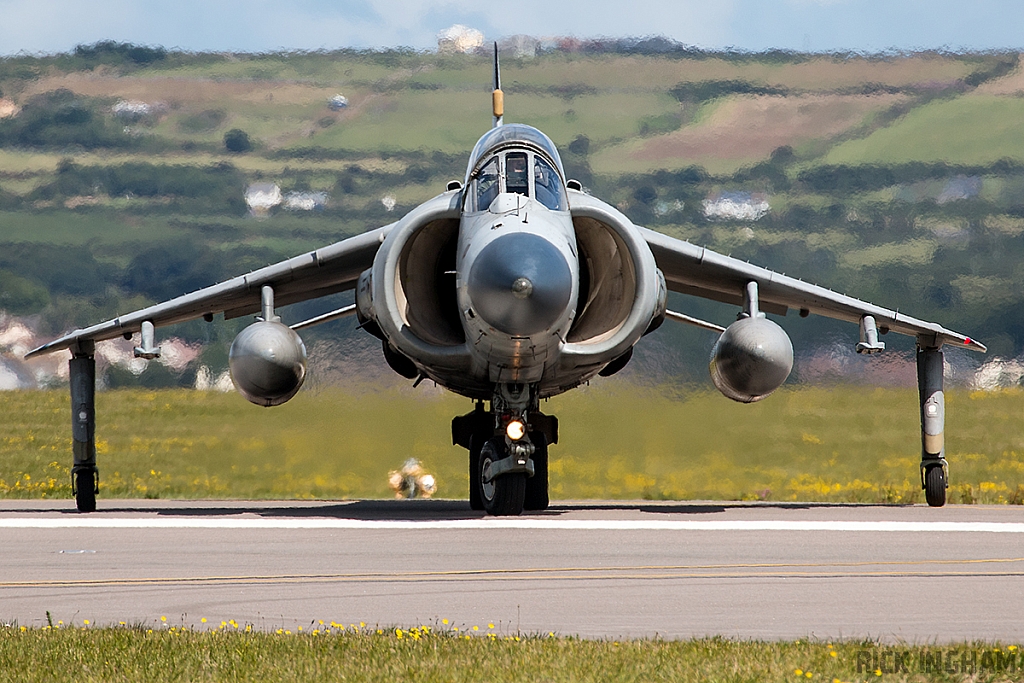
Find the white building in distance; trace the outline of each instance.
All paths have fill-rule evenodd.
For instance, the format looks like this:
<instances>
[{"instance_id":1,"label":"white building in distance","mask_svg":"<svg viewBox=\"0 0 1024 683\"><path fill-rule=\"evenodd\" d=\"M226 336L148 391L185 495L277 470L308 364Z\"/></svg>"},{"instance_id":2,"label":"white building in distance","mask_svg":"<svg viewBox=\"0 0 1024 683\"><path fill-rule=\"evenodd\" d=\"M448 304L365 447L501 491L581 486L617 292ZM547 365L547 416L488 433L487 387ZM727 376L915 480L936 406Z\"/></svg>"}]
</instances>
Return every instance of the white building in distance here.
<instances>
[{"instance_id":1,"label":"white building in distance","mask_svg":"<svg viewBox=\"0 0 1024 683\"><path fill-rule=\"evenodd\" d=\"M317 210L322 210L326 205L328 198L327 193L322 191L293 191L285 195L283 203L286 210L302 210L306 211Z\"/></svg>"},{"instance_id":2,"label":"white building in distance","mask_svg":"<svg viewBox=\"0 0 1024 683\"><path fill-rule=\"evenodd\" d=\"M470 53L475 51L483 46L484 36L480 31L459 24L455 24L437 34L438 46L438 52L443 54Z\"/></svg>"},{"instance_id":3,"label":"white building in distance","mask_svg":"<svg viewBox=\"0 0 1024 683\"><path fill-rule=\"evenodd\" d=\"M531 59L536 57L537 53L541 46L541 41L528 35L520 34L506 37L498 41L499 52L505 55L520 59Z\"/></svg>"},{"instance_id":4,"label":"white building in distance","mask_svg":"<svg viewBox=\"0 0 1024 683\"><path fill-rule=\"evenodd\" d=\"M13 101L6 99L0 98L0 119L12 117L16 116L19 111L19 109Z\"/></svg>"},{"instance_id":5,"label":"white building in distance","mask_svg":"<svg viewBox=\"0 0 1024 683\"><path fill-rule=\"evenodd\" d=\"M755 221L767 214L770 210L770 206L766 196L762 193L754 193L742 192L723 192L712 195L702 202L704 216L710 220L734 220Z\"/></svg>"},{"instance_id":6,"label":"white building in distance","mask_svg":"<svg viewBox=\"0 0 1024 683\"><path fill-rule=\"evenodd\" d=\"M135 120L143 117L151 113L151 109L150 105L142 101L130 100L119 100L112 108L112 112L116 117L124 119Z\"/></svg>"},{"instance_id":7,"label":"white building in distance","mask_svg":"<svg viewBox=\"0 0 1024 683\"><path fill-rule=\"evenodd\" d=\"M245 195L245 200L251 214L255 216L267 216L272 208L281 204L283 200L282 194L279 186L273 183L253 183L247 189Z\"/></svg>"}]
</instances>

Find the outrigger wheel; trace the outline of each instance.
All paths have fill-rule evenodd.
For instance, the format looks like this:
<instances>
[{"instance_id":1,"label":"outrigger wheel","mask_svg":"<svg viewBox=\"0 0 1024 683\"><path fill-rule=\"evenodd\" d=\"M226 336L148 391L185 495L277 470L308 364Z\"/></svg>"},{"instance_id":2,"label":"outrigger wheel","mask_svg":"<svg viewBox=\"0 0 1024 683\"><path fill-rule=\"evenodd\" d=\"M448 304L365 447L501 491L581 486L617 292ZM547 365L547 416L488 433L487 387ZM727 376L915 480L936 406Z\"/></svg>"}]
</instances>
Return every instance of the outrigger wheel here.
<instances>
[{"instance_id":1,"label":"outrigger wheel","mask_svg":"<svg viewBox=\"0 0 1024 683\"><path fill-rule=\"evenodd\" d=\"M478 475L476 481L482 505L489 514L497 516L513 516L521 514L524 508L527 476L524 472L511 472L487 481L493 463L507 456L504 437L494 437L485 442L480 450Z\"/></svg>"},{"instance_id":2,"label":"outrigger wheel","mask_svg":"<svg viewBox=\"0 0 1024 683\"><path fill-rule=\"evenodd\" d=\"M98 491L98 474L95 467L83 466L75 467L72 476L77 509L81 512L95 512L97 507L96 498Z\"/></svg>"},{"instance_id":3,"label":"outrigger wheel","mask_svg":"<svg viewBox=\"0 0 1024 683\"><path fill-rule=\"evenodd\" d=\"M945 469L941 464L938 464L927 467L924 474L925 494L926 500L929 506L934 507L943 507L946 501L946 489L947 483Z\"/></svg>"}]
</instances>

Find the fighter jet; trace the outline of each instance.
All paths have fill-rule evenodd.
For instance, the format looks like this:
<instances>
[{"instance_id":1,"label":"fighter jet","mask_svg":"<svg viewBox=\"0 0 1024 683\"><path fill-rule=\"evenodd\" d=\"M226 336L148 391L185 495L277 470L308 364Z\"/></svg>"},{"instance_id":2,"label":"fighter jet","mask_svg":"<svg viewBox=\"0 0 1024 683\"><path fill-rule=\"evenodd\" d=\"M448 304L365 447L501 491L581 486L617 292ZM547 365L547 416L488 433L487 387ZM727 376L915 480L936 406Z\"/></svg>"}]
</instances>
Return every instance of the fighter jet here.
<instances>
[{"instance_id":1,"label":"fighter jet","mask_svg":"<svg viewBox=\"0 0 1024 683\"><path fill-rule=\"evenodd\" d=\"M944 450L943 345L986 351L982 344L960 333L639 227L614 207L587 193L579 182L567 178L557 148L546 134L526 124L505 124L498 55L495 47L491 129L482 135L469 156L465 177L391 224L229 280L74 332L31 351L28 357L69 349L73 447L72 483L79 511L95 511L99 482L95 444L95 343L121 336L141 339L135 356L150 359L160 355L154 329L197 318L257 316L231 343L229 369L236 390L255 405L281 405L297 394L305 379L307 354L298 330L354 313L362 330L380 339L385 361L395 372L418 383L425 378L476 402L474 410L452 420L453 443L469 450L470 507L498 516L548 507L548 447L558 443L558 420L539 411L539 399L560 395L596 377L614 375L628 363L636 343L670 319L719 332L710 359L710 376L717 389L729 399L747 403L762 400L783 384L793 367L793 345L784 330L764 313L784 315L791 309L848 321L859 326L857 353L877 353L886 346L878 337L891 331L916 337L922 437L921 481L929 506L944 505L949 474ZM739 306L737 320L726 328L667 309L669 290ZM291 326L283 325L275 307L355 289L355 304Z\"/></svg>"}]
</instances>

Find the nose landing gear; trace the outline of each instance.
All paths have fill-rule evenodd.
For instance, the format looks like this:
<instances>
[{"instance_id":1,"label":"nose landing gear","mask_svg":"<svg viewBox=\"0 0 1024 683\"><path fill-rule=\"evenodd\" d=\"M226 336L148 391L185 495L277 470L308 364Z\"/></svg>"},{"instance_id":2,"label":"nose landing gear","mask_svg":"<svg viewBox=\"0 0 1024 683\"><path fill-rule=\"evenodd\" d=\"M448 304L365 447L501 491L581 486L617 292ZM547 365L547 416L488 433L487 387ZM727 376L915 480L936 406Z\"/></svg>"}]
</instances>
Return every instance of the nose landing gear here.
<instances>
[{"instance_id":1,"label":"nose landing gear","mask_svg":"<svg viewBox=\"0 0 1024 683\"><path fill-rule=\"evenodd\" d=\"M473 412L454 418L452 423L453 443L469 450L470 509L485 511L489 514L503 516L518 515L524 510L536 511L546 509L549 503L548 482L548 445L557 443L557 418L539 413L535 400L525 400L516 405L508 397L519 398L536 393L524 387L499 386L489 410L485 410L483 402L478 402Z\"/></svg>"}]
</instances>

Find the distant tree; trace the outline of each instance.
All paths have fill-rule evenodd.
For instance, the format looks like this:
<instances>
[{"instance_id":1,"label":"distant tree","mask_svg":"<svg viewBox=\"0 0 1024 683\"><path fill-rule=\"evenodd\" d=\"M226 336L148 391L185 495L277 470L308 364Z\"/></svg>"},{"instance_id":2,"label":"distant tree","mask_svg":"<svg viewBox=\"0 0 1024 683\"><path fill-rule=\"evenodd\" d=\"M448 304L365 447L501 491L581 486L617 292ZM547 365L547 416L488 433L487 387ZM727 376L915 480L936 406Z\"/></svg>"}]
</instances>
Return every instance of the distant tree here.
<instances>
[{"instance_id":1,"label":"distant tree","mask_svg":"<svg viewBox=\"0 0 1024 683\"><path fill-rule=\"evenodd\" d=\"M223 256L217 251L189 240L181 239L152 246L138 253L132 258L123 274L121 285L127 292L143 294L155 300L168 299L213 284L222 279L226 272Z\"/></svg>"},{"instance_id":2,"label":"distant tree","mask_svg":"<svg viewBox=\"0 0 1024 683\"><path fill-rule=\"evenodd\" d=\"M116 65L124 63L139 65L146 65L166 59L167 53L163 47L155 47L142 46L124 42L120 43L112 40L105 40L89 45L77 45L74 50L74 56L91 67L101 64Z\"/></svg>"},{"instance_id":3,"label":"distant tree","mask_svg":"<svg viewBox=\"0 0 1024 683\"><path fill-rule=\"evenodd\" d=\"M253 146L249 135L242 130L236 128L226 132L224 136L224 146L229 152L236 153L244 153L252 150Z\"/></svg>"},{"instance_id":4,"label":"distant tree","mask_svg":"<svg viewBox=\"0 0 1024 683\"><path fill-rule=\"evenodd\" d=\"M784 96L788 94L788 90L782 87L763 85L741 80L709 80L697 82L688 81L679 83L669 91L681 103L697 103L730 95L740 94L745 95L767 95Z\"/></svg>"},{"instance_id":5,"label":"distant tree","mask_svg":"<svg viewBox=\"0 0 1024 683\"><path fill-rule=\"evenodd\" d=\"M647 205L652 204L657 198L657 192L655 188L650 185L645 184L638 187L633 191L633 196L637 201Z\"/></svg>"},{"instance_id":6,"label":"distant tree","mask_svg":"<svg viewBox=\"0 0 1024 683\"><path fill-rule=\"evenodd\" d=\"M19 116L0 120L0 145L7 146L62 148L73 144L90 150L105 147L122 148L129 147L135 144L135 139L125 134L121 125L97 113L100 106L96 100L79 96L67 89L59 89L33 96L25 103Z\"/></svg>"},{"instance_id":7,"label":"distant tree","mask_svg":"<svg viewBox=\"0 0 1024 683\"><path fill-rule=\"evenodd\" d=\"M15 314L26 314L37 313L49 303L49 296L46 288L37 283L4 270L0 270L0 310Z\"/></svg>"},{"instance_id":8,"label":"distant tree","mask_svg":"<svg viewBox=\"0 0 1024 683\"><path fill-rule=\"evenodd\" d=\"M584 135L579 135L568 145L568 149L571 153L582 156L589 154L590 142L589 138Z\"/></svg>"},{"instance_id":9,"label":"distant tree","mask_svg":"<svg viewBox=\"0 0 1024 683\"><path fill-rule=\"evenodd\" d=\"M792 163L795 159L795 153L792 147L788 145L775 148L770 155L770 161L774 164L784 165L785 164Z\"/></svg>"}]
</instances>

